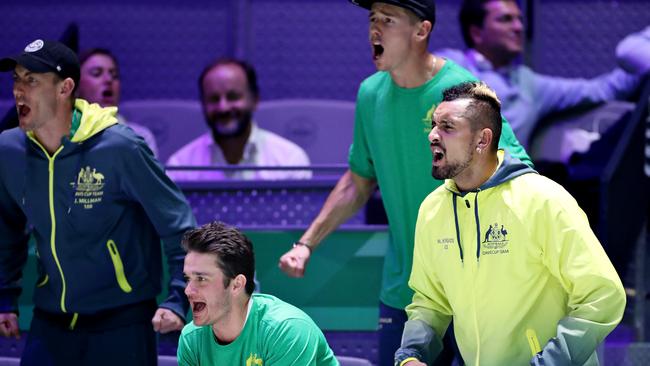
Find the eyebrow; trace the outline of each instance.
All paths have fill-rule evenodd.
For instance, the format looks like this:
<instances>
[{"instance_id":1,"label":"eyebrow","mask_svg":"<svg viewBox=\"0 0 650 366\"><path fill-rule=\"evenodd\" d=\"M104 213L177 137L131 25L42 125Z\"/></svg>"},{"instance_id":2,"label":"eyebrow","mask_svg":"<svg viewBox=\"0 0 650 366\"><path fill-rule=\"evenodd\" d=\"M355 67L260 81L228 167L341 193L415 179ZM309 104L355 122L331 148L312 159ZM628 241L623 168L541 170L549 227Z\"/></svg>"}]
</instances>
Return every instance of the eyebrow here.
<instances>
[{"instance_id":1,"label":"eyebrow","mask_svg":"<svg viewBox=\"0 0 650 366\"><path fill-rule=\"evenodd\" d=\"M389 10L385 10L379 9L381 10L371 10L369 14L369 18L371 18L376 15L395 16L396 16L396 13L394 13Z\"/></svg>"},{"instance_id":2,"label":"eyebrow","mask_svg":"<svg viewBox=\"0 0 650 366\"><path fill-rule=\"evenodd\" d=\"M190 274L196 276L209 276L212 274L205 272L197 272L195 271L190 273ZM186 276L190 275L184 272L184 275Z\"/></svg>"}]
</instances>

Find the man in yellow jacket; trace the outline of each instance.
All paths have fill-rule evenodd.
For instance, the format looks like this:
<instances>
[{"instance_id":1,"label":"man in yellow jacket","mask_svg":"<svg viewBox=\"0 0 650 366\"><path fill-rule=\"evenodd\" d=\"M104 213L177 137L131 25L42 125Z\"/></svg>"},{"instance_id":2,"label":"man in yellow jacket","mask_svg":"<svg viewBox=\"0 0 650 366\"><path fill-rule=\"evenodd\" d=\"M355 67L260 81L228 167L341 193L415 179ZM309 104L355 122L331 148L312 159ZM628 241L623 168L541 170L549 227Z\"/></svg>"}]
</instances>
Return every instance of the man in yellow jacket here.
<instances>
[{"instance_id":1,"label":"man in yellow jacket","mask_svg":"<svg viewBox=\"0 0 650 366\"><path fill-rule=\"evenodd\" d=\"M430 364L441 350L441 338L453 317L455 337L466 365L598 365L595 348L621 320L625 305L624 289L618 275L590 227L583 211L563 188L497 148L500 132L500 103L494 92L483 83L465 83L446 90L442 102L435 110L429 140L433 157L432 176L437 179L446 179L445 183L428 196L421 205L416 227L413 267L409 284L415 292L412 302L406 309L409 319L405 326L401 348L395 353L396 366Z\"/></svg>"}]
</instances>

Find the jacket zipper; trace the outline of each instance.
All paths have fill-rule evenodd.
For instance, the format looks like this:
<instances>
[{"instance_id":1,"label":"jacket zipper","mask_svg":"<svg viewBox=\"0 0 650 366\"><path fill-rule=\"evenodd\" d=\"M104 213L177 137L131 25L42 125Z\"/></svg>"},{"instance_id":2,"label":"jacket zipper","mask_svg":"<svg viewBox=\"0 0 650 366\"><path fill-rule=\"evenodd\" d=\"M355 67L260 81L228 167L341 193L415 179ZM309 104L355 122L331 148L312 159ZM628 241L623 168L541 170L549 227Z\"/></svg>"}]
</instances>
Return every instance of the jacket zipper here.
<instances>
[{"instance_id":1,"label":"jacket zipper","mask_svg":"<svg viewBox=\"0 0 650 366\"><path fill-rule=\"evenodd\" d=\"M34 138L28 135L31 140L43 151L48 160L48 196L51 224L50 247L53 257L61 278L62 290L61 289L60 307L63 313L67 313L65 303L66 285L65 278L56 250L56 223L54 203L54 164L56 156L63 150L64 146L60 146L51 157L45 148ZM46 280L41 283L44 285Z\"/></svg>"}]
</instances>

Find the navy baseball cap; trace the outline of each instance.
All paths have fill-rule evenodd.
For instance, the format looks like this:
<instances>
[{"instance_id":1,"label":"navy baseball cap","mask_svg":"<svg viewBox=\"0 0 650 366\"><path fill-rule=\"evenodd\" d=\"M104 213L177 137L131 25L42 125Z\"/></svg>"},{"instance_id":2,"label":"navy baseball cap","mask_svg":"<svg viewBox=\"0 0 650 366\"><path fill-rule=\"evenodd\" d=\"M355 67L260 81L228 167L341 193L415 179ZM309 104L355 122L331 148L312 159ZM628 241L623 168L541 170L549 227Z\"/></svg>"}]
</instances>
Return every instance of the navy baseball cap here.
<instances>
[{"instance_id":1,"label":"navy baseball cap","mask_svg":"<svg viewBox=\"0 0 650 366\"><path fill-rule=\"evenodd\" d=\"M429 21L433 24L435 24L435 4L434 0L348 0L352 3L363 8L370 10L372 5L377 2L384 3L404 8L409 10L416 14L420 19Z\"/></svg>"},{"instance_id":2,"label":"navy baseball cap","mask_svg":"<svg viewBox=\"0 0 650 366\"><path fill-rule=\"evenodd\" d=\"M7 57L0 59L0 71L11 71L15 69L16 65L20 65L33 72L39 73L54 72L63 79L71 77L78 86L80 75L80 65L76 54L69 48L63 44L57 41L45 40L37 39L26 46L23 52L17 55Z\"/></svg>"}]
</instances>

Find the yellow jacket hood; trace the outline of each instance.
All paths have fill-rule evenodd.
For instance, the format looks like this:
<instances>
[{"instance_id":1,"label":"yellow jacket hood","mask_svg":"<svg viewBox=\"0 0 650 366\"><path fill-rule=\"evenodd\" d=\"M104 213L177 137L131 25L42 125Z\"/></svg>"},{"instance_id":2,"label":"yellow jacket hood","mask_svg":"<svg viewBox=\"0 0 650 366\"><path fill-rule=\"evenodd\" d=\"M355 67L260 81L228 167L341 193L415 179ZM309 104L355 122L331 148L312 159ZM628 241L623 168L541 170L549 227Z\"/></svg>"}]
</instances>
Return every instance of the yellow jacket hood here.
<instances>
[{"instance_id":1,"label":"yellow jacket hood","mask_svg":"<svg viewBox=\"0 0 650 366\"><path fill-rule=\"evenodd\" d=\"M75 108L81 112L82 116L79 127L72 139L71 142L79 142L84 141L109 127L118 123L116 116L117 111L117 107L102 107L98 104L95 103L91 104L84 100L77 98L75 104Z\"/></svg>"}]
</instances>

